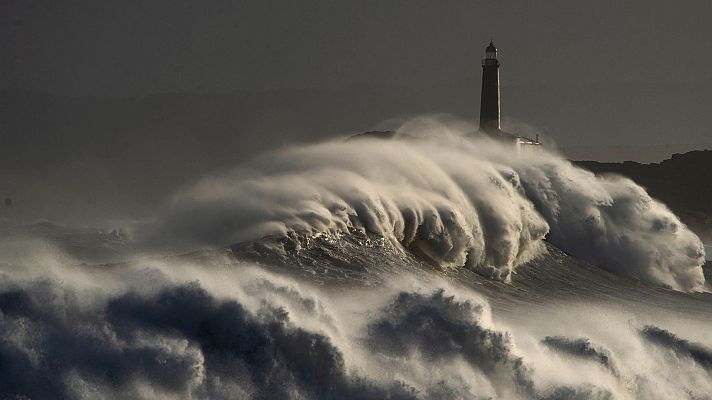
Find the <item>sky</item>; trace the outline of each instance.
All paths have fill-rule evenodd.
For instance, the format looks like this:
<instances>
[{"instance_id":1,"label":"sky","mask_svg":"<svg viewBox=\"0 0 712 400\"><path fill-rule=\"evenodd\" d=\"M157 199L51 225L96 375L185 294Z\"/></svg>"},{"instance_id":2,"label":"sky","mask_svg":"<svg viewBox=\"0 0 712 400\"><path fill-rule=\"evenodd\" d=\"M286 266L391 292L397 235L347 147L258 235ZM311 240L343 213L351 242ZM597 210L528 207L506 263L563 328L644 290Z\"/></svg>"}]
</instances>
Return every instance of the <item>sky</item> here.
<instances>
[{"instance_id":1,"label":"sky","mask_svg":"<svg viewBox=\"0 0 712 400\"><path fill-rule=\"evenodd\" d=\"M468 80L476 72L484 43L492 37L500 48L508 85L529 83L573 85L607 82L709 82L711 78L712 44L709 40L712 5L707 1L524 1L298 1L206 1L162 0L142 1L8 0L1 2L0 48L4 56L0 85L74 95L129 95L174 92L221 92L238 89L345 87L358 83L414 85Z\"/></svg>"},{"instance_id":2,"label":"sky","mask_svg":"<svg viewBox=\"0 0 712 400\"><path fill-rule=\"evenodd\" d=\"M419 114L446 114L474 123L479 113L480 61L490 38L498 45L501 64L503 128L531 135L539 133L548 145L575 159L658 161L675 152L710 147L712 119L712 40L712 1L557 1L553 0L457 1L197 1L3 0L0 9L0 196L13 197L13 211L0 213L0 219L17 214L24 218L102 214L111 209L117 218L136 216L186 182L215 170L233 166L266 149L391 126Z\"/></svg>"}]
</instances>

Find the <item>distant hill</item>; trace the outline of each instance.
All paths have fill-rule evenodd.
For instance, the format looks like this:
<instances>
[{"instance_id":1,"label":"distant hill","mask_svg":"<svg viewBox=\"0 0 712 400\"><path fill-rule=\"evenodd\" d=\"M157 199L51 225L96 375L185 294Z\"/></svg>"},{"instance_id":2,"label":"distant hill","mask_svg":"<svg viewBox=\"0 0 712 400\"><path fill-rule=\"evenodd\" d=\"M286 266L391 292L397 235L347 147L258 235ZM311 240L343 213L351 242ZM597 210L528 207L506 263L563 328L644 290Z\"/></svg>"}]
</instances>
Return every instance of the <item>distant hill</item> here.
<instances>
[{"instance_id":1,"label":"distant hill","mask_svg":"<svg viewBox=\"0 0 712 400\"><path fill-rule=\"evenodd\" d=\"M671 158L658 163L644 164L628 161L621 163L603 163L592 161L575 161L574 163L597 174L613 173L622 175L630 178L647 189L651 196L661 201L670 207L683 221L700 235L706 243L712 242L712 150L694 151L682 154L673 154Z\"/></svg>"}]
</instances>

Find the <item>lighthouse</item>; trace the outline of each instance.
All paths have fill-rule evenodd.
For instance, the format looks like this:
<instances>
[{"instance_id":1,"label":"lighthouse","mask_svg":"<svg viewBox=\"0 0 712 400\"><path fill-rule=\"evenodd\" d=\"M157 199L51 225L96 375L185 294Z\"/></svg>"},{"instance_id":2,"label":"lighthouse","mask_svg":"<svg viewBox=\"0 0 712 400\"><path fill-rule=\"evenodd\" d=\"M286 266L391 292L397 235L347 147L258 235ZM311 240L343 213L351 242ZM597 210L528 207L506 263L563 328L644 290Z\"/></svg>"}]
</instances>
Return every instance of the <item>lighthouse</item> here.
<instances>
[{"instance_id":1,"label":"lighthouse","mask_svg":"<svg viewBox=\"0 0 712 400\"><path fill-rule=\"evenodd\" d=\"M501 129L501 104L500 81L500 63L497 56L497 48L491 40L485 51L485 57L482 61L482 79L481 92L480 115L480 131L490 137L497 140L513 143L518 148L523 145L539 145L538 136L536 140L506 132Z\"/></svg>"},{"instance_id":2,"label":"lighthouse","mask_svg":"<svg viewBox=\"0 0 712 400\"><path fill-rule=\"evenodd\" d=\"M497 49L491 40L485 51L485 57L482 61L482 82L480 112L480 129L488 134L495 133L501 129L500 116L500 89L499 70L500 64L497 58Z\"/></svg>"}]
</instances>

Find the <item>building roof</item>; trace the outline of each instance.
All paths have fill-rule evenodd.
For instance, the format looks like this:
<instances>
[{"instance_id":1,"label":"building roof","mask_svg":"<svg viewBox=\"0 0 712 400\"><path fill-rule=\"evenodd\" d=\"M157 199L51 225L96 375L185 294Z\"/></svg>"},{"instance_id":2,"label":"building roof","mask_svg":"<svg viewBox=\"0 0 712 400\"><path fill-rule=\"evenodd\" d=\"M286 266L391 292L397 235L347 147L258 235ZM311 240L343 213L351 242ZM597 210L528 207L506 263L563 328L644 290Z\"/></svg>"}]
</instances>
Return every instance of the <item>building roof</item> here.
<instances>
[{"instance_id":1,"label":"building roof","mask_svg":"<svg viewBox=\"0 0 712 400\"><path fill-rule=\"evenodd\" d=\"M514 134L498 129L493 131L481 131L490 137L496 140L509 141L518 141L523 144L540 145L541 143L536 140L526 137L519 135Z\"/></svg>"}]
</instances>

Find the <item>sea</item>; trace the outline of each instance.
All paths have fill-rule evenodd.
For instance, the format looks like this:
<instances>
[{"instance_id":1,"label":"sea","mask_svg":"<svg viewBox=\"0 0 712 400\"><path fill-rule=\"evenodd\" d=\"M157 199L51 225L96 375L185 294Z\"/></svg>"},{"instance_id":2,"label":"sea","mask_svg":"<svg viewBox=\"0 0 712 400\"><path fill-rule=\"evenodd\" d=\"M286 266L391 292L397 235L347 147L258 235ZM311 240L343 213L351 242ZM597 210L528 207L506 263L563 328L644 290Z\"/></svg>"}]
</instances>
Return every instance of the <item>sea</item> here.
<instances>
[{"instance_id":1,"label":"sea","mask_svg":"<svg viewBox=\"0 0 712 400\"><path fill-rule=\"evenodd\" d=\"M634 182L620 177L597 177L548 152L518 155L500 145L449 137L435 141L338 141L285 148L237 166L234 171L213 175L172 196L160 212L142 221L84 226L45 220L0 225L0 398L33 399L596 399L712 399L712 297L709 284L712 268L705 262L712 250Z\"/></svg>"}]
</instances>

